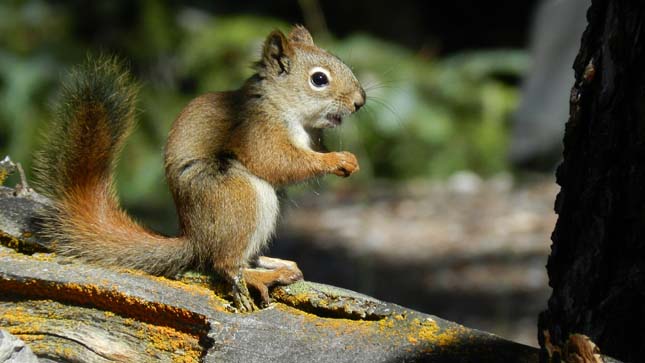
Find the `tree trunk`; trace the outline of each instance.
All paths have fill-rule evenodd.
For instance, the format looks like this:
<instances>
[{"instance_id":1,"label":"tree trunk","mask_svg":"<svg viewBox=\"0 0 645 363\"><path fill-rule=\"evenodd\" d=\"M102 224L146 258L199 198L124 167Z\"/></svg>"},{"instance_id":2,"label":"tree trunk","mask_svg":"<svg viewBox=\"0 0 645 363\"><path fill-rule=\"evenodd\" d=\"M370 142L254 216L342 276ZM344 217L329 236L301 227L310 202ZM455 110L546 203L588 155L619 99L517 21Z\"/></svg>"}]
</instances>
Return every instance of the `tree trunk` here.
<instances>
[{"instance_id":1,"label":"tree trunk","mask_svg":"<svg viewBox=\"0 0 645 363\"><path fill-rule=\"evenodd\" d=\"M645 3L641 0L593 0L587 15L589 24L582 38L581 48L574 64L576 81L571 93L570 112L564 139L564 159L557 172L557 182L562 187L554 206L559 218L552 236L552 250L547 266L552 293L547 310L539 316L539 335L543 361L547 361L552 346L563 347L570 335L577 333L587 335L605 354L629 362L642 361L645 356L645 228L645 67Z\"/></svg>"}]
</instances>

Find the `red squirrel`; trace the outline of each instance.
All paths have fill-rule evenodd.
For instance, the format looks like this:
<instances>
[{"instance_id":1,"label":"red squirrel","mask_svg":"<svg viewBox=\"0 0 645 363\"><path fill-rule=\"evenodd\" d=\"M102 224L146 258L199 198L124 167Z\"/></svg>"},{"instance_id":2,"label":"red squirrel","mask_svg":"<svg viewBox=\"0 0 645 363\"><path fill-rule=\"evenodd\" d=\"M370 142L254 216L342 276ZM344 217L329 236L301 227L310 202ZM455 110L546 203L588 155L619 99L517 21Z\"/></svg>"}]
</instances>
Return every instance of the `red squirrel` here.
<instances>
[{"instance_id":1,"label":"red squirrel","mask_svg":"<svg viewBox=\"0 0 645 363\"><path fill-rule=\"evenodd\" d=\"M255 73L238 90L203 94L191 101L180 113L170 130L165 150L165 173L179 217L181 233L176 237L165 237L152 232L135 222L120 206L115 190L113 172L119 153L134 124L136 85L117 60L103 58L91 60L73 72L63 87L62 96L46 145L36 158L36 172L41 188L54 202L52 209L43 213L43 234L56 241L54 250L60 254L78 257L90 262L136 269L155 275L172 276L189 268L219 274L230 284L234 303L239 312L258 309L249 293L247 285L258 290L264 306L269 302L268 287L277 284L289 284L303 278L295 262L258 256L274 232L279 210L276 188L330 173L346 177L359 170L357 159L349 152L314 152L311 134L340 124L343 118L358 110L366 101L365 92L349 67L338 58L315 45L309 32L303 26L295 26L288 35L273 30L264 41L261 58L255 65Z\"/></svg>"}]
</instances>

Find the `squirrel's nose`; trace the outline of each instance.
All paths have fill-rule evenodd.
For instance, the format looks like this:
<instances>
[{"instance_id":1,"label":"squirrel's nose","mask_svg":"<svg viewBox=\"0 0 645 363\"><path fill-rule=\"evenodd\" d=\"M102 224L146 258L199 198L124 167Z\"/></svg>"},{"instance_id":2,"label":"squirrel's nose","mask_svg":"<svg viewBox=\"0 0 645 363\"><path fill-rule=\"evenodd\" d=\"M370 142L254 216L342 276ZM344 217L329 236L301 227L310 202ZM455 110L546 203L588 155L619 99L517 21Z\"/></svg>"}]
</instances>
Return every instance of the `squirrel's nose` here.
<instances>
[{"instance_id":1,"label":"squirrel's nose","mask_svg":"<svg viewBox=\"0 0 645 363\"><path fill-rule=\"evenodd\" d=\"M366 96L365 92L361 87L360 90L355 96L354 101L355 112L357 111L365 104L366 100Z\"/></svg>"}]
</instances>

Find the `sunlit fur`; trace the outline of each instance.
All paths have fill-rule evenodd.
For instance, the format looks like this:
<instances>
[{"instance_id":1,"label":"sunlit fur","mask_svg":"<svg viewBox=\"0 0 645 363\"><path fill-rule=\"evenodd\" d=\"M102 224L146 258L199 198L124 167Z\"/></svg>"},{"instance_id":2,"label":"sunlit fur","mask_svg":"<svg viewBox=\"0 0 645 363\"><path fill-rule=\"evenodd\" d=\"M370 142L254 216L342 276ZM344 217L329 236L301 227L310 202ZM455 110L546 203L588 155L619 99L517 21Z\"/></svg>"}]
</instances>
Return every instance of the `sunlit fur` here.
<instances>
[{"instance_id":1,"label":"sunlit fur","mask_svg":"<svg viewBox=\"0 0 645 363\"><path fill-rule=\"evenodd\" d=\"M359 83L349 67L335 56L316 46L310 36L293 36L294 32L307 32L302 28L296 28L289 37L288 48L284 51L288 59L287 69L283 72L270 66L265 66L267 58L257 67L260 80L253 86L265 96L267 106L272 106L274 110L282 119L299 124L306 128L324 128L337 126L327 119L328 115L333 114L343 118L355 111L354 102L364 102L365 96ZM315 67L319 67L329 71L331 82L323 91L314 90L309 87L310 70ZM272 47L271 42L280 42L280 33L275 33L269 36L265 50Z\"/></svg>"},{"instance_id":2,"label":"sunlit fur","mask_svg":"<svg viewBox=\"0 0 645 363\"><path fill-rule=\"evenodd\" d=\"M90 59L70 74L64 83L44 147L36 156L36 177L43 193L53 199L54 205L42 214L42 234L55 241L56 251L61 254L80 257L90 261L139 269L161 275L172 275L189 265L192 257L185 240L178 238L165 238L149 231L135 223L120 207L116 196L112 174L120 151L134 124L136 86L119 62L111 58Z\"/></svg>"}]
</instances>

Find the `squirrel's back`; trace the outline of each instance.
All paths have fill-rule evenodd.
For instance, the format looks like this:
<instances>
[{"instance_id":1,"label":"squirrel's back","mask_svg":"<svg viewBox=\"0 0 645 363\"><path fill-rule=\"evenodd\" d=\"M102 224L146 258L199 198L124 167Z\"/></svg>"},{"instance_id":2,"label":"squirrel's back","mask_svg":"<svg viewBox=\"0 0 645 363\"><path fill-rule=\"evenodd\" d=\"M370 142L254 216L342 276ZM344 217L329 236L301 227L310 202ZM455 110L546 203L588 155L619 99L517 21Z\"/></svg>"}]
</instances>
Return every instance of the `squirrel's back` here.
<instances>
[{"instance_id":1,"label":"squirrel's back","mask_svg":"<svg viewBox=\"0 0 645 363\"><path fill-rule=\"evenodd\" d=\"M167 238L148 231L132 220L121 208L117 199L112 175L116 161L126 139L134 125L136 85L120 63L112 58L87 59L85 64L72 71L64 83L43 149L36 156L36 177L43 192L53 200L53 206L42 214L42 234L53 240L56 252L80 257L90 261L131 267L155 274L171 275L190 264L191 254L186 243L179 238Z\"/></svg>"}]
</instances>

